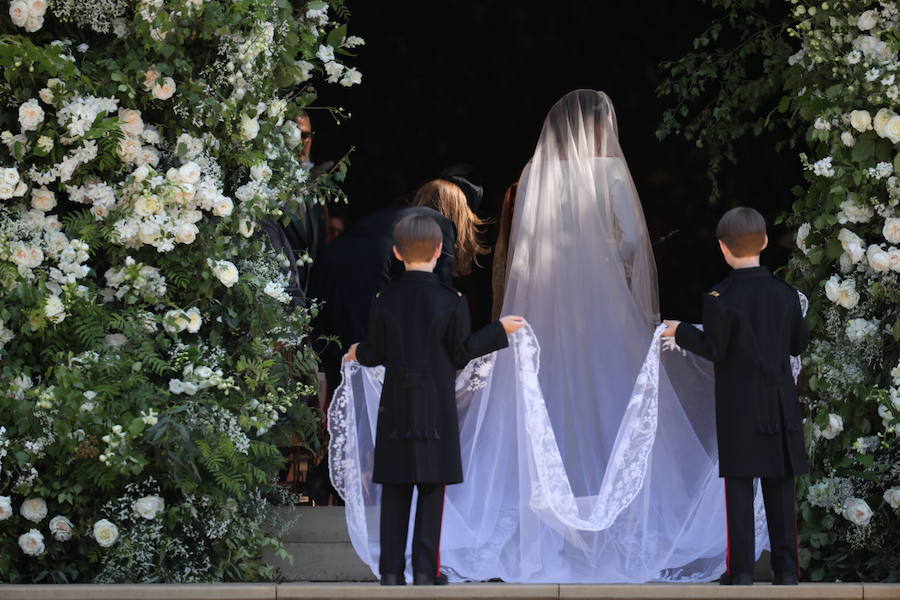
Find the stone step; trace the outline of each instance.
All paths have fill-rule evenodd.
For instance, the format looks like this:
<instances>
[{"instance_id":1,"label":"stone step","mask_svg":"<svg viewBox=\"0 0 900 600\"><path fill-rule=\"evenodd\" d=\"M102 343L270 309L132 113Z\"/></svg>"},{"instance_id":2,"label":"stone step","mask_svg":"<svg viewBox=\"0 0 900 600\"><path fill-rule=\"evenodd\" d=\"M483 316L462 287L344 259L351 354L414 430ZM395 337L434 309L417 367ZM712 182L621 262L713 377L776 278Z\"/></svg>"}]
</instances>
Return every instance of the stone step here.
<instances>
[{"instance_id":1,"label":"stone step","mask_svg":"<svg viewBox=\"0 0 900 600\"><path fill-rule=\"evenodd\" d=\"M382 587L375 584L353 584L273 583L269 584L201 584L179 585L162 584L128 585L0 585L0 599L5 600L343 600L360 599L487 600L492 599L517 600L553 600L572 599L685 600L694 599L785 600L790 599L813 600L900 600L900 584L803 584L794 587L759 584L749 587L720 586L712 584L582 585L563 585L549 584L523 585L496 583L480 583L422 587Z\"/></svg>"}]
</instances>

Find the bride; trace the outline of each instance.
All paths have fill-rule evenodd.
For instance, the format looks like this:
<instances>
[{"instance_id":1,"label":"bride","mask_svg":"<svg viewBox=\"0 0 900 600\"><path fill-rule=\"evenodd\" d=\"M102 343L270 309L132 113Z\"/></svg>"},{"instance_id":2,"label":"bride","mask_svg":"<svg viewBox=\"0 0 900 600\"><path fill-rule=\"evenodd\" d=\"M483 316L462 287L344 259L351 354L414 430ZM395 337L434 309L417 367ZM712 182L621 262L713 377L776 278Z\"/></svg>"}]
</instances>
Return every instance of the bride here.
<instances>
[{"instance_id":1,"label":"bride","mask_svg":"<svg viewBox=\"0 0 900 600\"><path fill-rule=\"evenodd\" d=\"M725 571L726 546L723 486L718 477L711 368L709 363L673 352L661 353L655 264L640 202L619 143L615 111L606 93L580 89L566 95L549 110L533 156L520 177L509 241L503 313L524 315L532 326L516 335L511 348L470 363L456 381L465 482L447 489L441 552L442 569L452 580L500 578L512 582L599 582L710 581ZM371 483L372 451L382 372L349 363L329 412L330 456L333 483L345 499L350 534L359 556L377 572L379 487ZM766 547L765 520L757 506L757 550Z\"/></svg>"}]
</instances>

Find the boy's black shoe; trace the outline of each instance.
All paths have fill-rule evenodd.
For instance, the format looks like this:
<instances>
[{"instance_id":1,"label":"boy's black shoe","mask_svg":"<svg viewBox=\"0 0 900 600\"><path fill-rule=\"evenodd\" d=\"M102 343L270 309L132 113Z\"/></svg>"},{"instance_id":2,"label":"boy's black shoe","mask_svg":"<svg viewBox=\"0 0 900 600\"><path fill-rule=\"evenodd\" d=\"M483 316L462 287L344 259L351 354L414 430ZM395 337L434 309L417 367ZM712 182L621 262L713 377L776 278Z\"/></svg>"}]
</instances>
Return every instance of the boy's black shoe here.
<instances>
[{"instance_id":1,"label":"boy's black shoe","mask_svg":"<svg viewBox=\"0 0 900 600\"><path fill-rule=\"evenodd\" d=\"M405 585L406 583L405 579L402 574L383 574L381 577L380 584L383 586L392 586Z\"/></svg>"},{"instance_id":2,"label":"boy's black shoe","mask_svg":"<svg viewBox=\"0 0 900 600\"><path fill-rule=\"evenodd\" d=\"M721 576L719 580L719 585L738 585L742 586L753 585L753 578L752 574L730 574L726 573Z\"/></svg>"},{"instance_id":3,"label":"boy's black shoe","mask_svg":"<svg viewBox=\"0 0 900 600\"><path fill-rule=\"evenodd\" d=\"M797 574L774 574L773 585L799 585L799 580Z\"/></svg>"},{"instance_id":4,"label":"boy's black shoe","mask_svg":"<svg viewBox=\"0 0 900 600\"><path fill-rule=\"evenodd\" d=\"M436 576L420 573L414 573L414 585L447 585L448 581L447 576L443 574Z\"/></svg>"}]
</instances>

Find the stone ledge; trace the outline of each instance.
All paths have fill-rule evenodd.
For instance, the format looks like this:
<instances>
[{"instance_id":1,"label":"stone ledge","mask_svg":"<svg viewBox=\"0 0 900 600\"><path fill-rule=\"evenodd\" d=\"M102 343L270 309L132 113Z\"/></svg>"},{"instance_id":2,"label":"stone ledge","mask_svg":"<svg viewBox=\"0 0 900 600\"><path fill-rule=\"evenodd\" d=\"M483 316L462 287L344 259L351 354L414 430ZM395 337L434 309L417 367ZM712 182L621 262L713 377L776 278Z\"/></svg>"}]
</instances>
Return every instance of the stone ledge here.
<instances>
[{"instance_id":1,"label":"stone ledge","mask_svg":"<svg viewBox=\"0 0 900 600\"><path fill-rule=\"evenodd\" d=\"M116 584L104 585L82 584L16 585L0 584L0 600L275 600L277 596L277 583L260 583L258 584Z\"/></svg>"},{"instance_id":2,"label":"stone ledge","mask_svg":"<svg viewBox=\"0 0 900 600\"><path fill-rule=\"evenodd\" d=\"M97 585L78 584L66 585L16 585L0 584L0 600L336 600L389 598L466 600L484 600L495 598L510 600L609 599L635 600L778 599L841 600L900 600L900 584L802 584L796 588L758 584L751 587L719 586L715 584L575 585L538 584L471 583L429 587L382 587L372 583L302 583L222 584L200 584L178 585L171 584Z\"/></svg>"}]
</instances>

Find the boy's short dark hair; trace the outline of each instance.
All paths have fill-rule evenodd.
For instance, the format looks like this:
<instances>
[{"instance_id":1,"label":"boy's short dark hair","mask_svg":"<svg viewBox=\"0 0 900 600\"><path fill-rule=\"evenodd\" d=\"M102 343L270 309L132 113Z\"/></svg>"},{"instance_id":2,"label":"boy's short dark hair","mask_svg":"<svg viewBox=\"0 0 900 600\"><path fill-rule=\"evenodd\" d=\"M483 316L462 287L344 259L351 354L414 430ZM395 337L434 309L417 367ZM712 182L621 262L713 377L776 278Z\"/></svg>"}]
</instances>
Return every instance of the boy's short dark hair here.
<instances>
[{"instance_id":1,"label":"boy's short dark hair","mask_svg":"<svg viewBox=\"0 0 900 600\"><path fill-rule=\"evenodd\" d=\"M736 207L726 212L719 220L716 231L716 237L725 244L734 256L740 258L759 255L764 246L766 237L766 223L762 215L754 209L749 207Z\"/></svg>"},{"instance_id":2,"label":"boy's short dark hair","mask_svg":"<svg viewBox=\"0 0 900 600\"><path fill-rule=\"evenodd\" d=\"M393 240L398 252L405 262L426 262L432 259L436 250L442 241L443 237L440 227L434 218L426 215L410 215L400 220L396 225L393 232Z\"/></svg>"}]
</instances>

